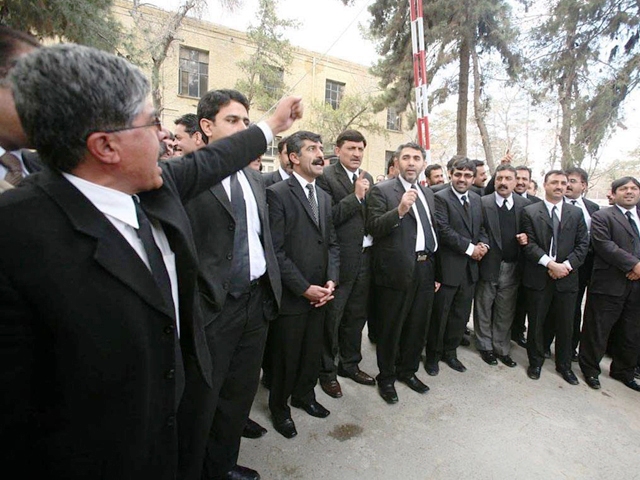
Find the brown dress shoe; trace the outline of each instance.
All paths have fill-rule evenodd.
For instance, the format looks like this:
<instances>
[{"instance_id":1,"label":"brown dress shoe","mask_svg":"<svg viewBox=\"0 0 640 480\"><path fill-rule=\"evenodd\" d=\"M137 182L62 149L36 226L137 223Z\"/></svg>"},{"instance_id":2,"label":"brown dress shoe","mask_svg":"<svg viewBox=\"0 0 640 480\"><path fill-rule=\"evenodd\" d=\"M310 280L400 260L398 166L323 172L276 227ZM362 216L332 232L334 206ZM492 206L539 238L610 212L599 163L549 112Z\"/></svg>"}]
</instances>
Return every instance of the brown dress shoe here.
<instances>
[{"instance_id":1,"label":"brown dress shoe","mask_svg":"<svg viewBox=\"0 0 640 480\"><path fill-rule=\"evenodd\" d=\"M325 393L331 397L335 398L339 398L343 396L340 385L337 380L333 379L332 380L320 381L320 385L322 389Z\"/></svg>"},{"instance_id":2,"label":"brown dress shoe","mask_svg":"<svg viewBox=\"0 0 640 480\"><path fill-rule=\"evenodd\" d=\"M357 383L364 385L368 385L372 386L376 384L375 379L366 373L362 371L357 367L354 371L347 371L342 369L338 369L338 375L342 377L350 378Z\"/></svg>"}]
</instances>

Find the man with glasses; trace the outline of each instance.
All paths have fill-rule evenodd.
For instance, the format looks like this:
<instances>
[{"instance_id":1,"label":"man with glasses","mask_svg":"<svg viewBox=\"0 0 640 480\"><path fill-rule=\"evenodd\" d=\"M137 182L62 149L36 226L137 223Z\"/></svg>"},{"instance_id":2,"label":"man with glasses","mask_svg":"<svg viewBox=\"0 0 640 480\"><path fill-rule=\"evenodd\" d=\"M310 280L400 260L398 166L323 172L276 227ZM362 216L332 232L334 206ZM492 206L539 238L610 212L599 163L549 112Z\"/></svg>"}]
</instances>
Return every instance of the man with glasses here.
<instances>
[{"instance_id":1,"label":"man with glasses","mask_svg":"<svg viewBox=\"0 0 640 480\"><path fill-rule=\"evenodd\" d=\"M183 203L262 154L273 134L289 128L302 111L297 98L284 99L268 121L178 160L158 163L159 142L164 138L154 109L149 100L149 82L138 69L119 57L78 45L60 45L39 50L20 59L10 75L16 108L27 137L32 141L48 168L23 186L0 196L0 224L13 226L0 236L0 251L12 253L0 257L0 323L2 334L0 377L3 387L0 421L3 466L30 478L152 478L156 479L199 478L208 427L205 407L211 394L211 367L196 291L197 257Z\"/></svg>"}]
</instances>

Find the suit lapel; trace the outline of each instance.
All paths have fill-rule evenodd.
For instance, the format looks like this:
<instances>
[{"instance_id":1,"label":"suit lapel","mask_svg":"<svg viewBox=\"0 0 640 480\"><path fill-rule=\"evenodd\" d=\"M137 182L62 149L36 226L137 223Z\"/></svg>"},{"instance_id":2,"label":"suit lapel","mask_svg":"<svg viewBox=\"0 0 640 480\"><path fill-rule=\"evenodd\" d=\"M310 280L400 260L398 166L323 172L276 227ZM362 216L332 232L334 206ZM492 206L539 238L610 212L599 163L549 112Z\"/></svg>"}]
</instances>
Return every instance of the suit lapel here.
<instances>
[{"instance_id":1,"label":"suit lapel","mask_svg":"<svg viewBox=\"0 0 640 480\"><path fill-rule=\"evenodd\" d=\"M103 268L137 294L152 307L173 318L174 314L165 304L162 300L162 295L149 270L142 260L128 242L105 216L79 191L65 179L57 173L46 169L43 174L45 180L42 184L43 189L62 209L75 229L93 238L96 243L94 258Z\"/></svg>"},{"instance_id":2,"label":"suit lapel","mask_svg":"<svg viewBox=\"0 0 640 480\"><path fill-rule=\"evenodd\" d=\"M494 194L491 194L490 199L492 201L486 202L489 204L485 206L485 211L487 216L489 227L493 233L493 236L496 241L499 248L502 249L501 236L498 207L497 206ZM515 209L515 201L513 207Z\"/></svg>"},{"instance_id":3,"label":"suit lapel","mask_svg":"<svg viewBox=\"0 0 640 480\"><path fill-rule=\"evenodd\" d=\"M448 191L448 195L450 196L450 200L458 211L464 223L473 238L473 233L471 221L471 217L473 210L469 197L468 192L467 193L467 201L469 202L470 210L468 215L464 208L461 202L455 193L452 186Z\"/></svg>"},{"instance_id":4,"label":"suit lapel","mask_svg":"<svg viewBox=\"0 0 640 480\"><path fill-rule=\"evenodd\" d=\"M288 180L289 185L294 195L298 200L307 214L312 223L318 228L319 228L315 221L314 215L310 204L305 191L303 191L302 187L298 180L292 175ZM319 218L320 216L320 209L319 211Z\"/></svg>"},{"instance_id":5,"label":"suit lapel","mask_svg":"<svg viewBox=\"0 0 640 480\"><path fill-rule=\"evenodd\" d=\"M344 187L347 194L353 193L355 190L355 186L348 177L346 171L339 162L334 165L335 169L336 178L341 184Z\"/></svg>"},{"instance_id":6,"label":"suit lapel","mask_svg":"<svg viewBox=\"0 0 640 480\"><path fill-rule=\"evenodd\" d=\"M636 238L636 235L627 218L620 210L617 206L613 205L615 206L610 207L613 209L612 212L614 219L620 223L623 227L632 237L632 238Z\"/></svg>"},{"instance_id":7,"label":"suit lapel","mask_svg":"<svg viewBox=\"0 0 640 480\"><path fill-rule=\"evenodd\" d=\"M226 192L221 182L216 184L209 189L214 196L227 211L232 218L234 218L232 206L229 197Z\"/></svg>"},{"instance_id":8,"label":"suit lapel","mask_svg":"<svg viewBox=\"0 0 640 480\"><path fill-rule=\"evenodd\" d=\"M547 224L551 231L553 231L553 224L551 218L544 202L537 202L541 205L538 208L538 217L546 224Z\"/></svg>"}]
</instances>

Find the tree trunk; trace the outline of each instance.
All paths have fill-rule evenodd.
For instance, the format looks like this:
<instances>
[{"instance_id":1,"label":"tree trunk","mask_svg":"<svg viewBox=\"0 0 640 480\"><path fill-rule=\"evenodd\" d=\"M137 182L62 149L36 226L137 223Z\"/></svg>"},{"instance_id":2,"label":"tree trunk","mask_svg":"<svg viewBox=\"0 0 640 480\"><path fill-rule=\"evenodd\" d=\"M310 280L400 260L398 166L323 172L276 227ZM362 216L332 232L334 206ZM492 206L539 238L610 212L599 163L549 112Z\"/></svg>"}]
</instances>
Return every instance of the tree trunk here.
<instances>
[{"instance_id":1,"label":"tree trunk","mask_svg":"<svg viewBox=\"0 0 640 480\"><path fill-rule=\"evenodd\" d=\"M162 65L162 61L153 61L151 72L151 92L153 105L157 112L161 112L163 107L163 100L160 82L160 72Z\"/></svg>"},{"instance_id":2,"label":"tree trunk","mask_svg":"<svg viewBox=\"0 0 640 480\"><path fill-rule=\"evenodd\" d=\"M495 167L492 152L490 137L485 121L486 112L482 103L481 94L481 85L482 81L479 69L479 60L475 45L471 52L473 64L474 93L473 97L474 105L474 115L480 134L485 155L485 160L488 167L491 172L495 171Z\"/></svg>"},{"instance_id":3,"label":"tree trunk","mask_svg":"<svg viewBox=\"0 0 640 480\"><path fill-rule=\"evenodd\" d=\"M467 119L469 79L470 57L470 45L469 40L465 35L460 44L460 65L458 86L459 90L458 95L458 100L456 126L457 155L467 156Z\"/></svg>"}]
</instances>

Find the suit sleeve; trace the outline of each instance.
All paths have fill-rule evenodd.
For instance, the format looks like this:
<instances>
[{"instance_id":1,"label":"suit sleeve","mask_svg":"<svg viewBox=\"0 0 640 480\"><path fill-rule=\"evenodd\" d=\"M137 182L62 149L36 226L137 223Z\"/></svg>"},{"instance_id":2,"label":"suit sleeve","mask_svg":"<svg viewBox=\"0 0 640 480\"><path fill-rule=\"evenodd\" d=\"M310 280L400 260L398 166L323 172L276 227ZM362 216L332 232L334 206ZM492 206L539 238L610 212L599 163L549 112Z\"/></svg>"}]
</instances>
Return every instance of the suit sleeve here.
<instances>
[{"instance_id":1,"label":"suit sleeve","mask_svg":"<svg viewBox=\"0 0 640 480\"><path fill-rule=\"evenodd\" d=\"M347 195L338 202L334 201L334 195L331 188L330 183L324 175L317 178L316 181L319 187L323 189L330 197L332 206L331 207L333 223L335 228L339 227L350 219L355 215L363 211L364 205L356 197L355 193L351 193Z\"/></svg>"},{"instance_id":2,"label":"suit sleeve","mask_svg":"<svg viewBox=\"0 0 640 480\"><path fill-rule=\"evenodd\" d=\"M528 238L528 244L522 248L527 259L534 264L538 264L539 260L548 253L542 249L539 244L539 240L536 235L532 220L526 208L522 213L521 222L521 232L526 234Z\"/></svg>"},{"instance_id":3,"label":"suit sleeve","mask_svg":"<svg viewBox=\"0 0 640 480\"><path fill-rule=\"evenodd\" d=\"M173 183L183 203L188 201L233 173L243 168L267 150L266 139L261 129L255 125L248 129L219 140L178 159L160 163L165 180Z\"/></svg>"},{"instance_id":4,"label":"suit sleeve","mask_svg":"<svg viewBox=\"0 0 640 480\"><path fill-rule=\"evenodd\" d=\"M466 254L469 245L473 243L471 238L466 237L460 234L451 227L450 222L450 217L449 206L446 200L436 194L435 199L436 210L435 214L439 235L439 241L451 249L461 254Z\"/></svg>"},{"instance_id":5,"label":"suit sleeve","mask_svg":"<svg viewBox=\"0 0 640 480\"><path fill-rule=\"evenodd\" d=\"M577 215L578 219L574 247L573 251L568 255L567 259L573 269L579 268L585 261L589 248L589 235L585 221L581 211L579 211Z\"/></svg>"},{"instance_id":6,"label":"suit sleeve","mask_svg":"<svg viewBox=\"0 0 640 480\"><path fill-rule=\"evenodd\" d=\"M23 298L11 285L8 279L0 272L0 380L3 392L0 403L0 442L3 446L1 458L9 459L13 462L20 462L21 455L31 455L29 441L33 395L32 388L34 372L35 354L34 336L32 331L33 315Z\"/></svg>"},{"instance_id":7,"label":"suit sleeve","mask_svg":"<svg viewBox=\"0 0 640 480\"><path fill-rule=\"evenodd\" d=\"M378 186L374 186L367 197L366 208L366 229L368 233L372 235L374 239L380 238L389 235L391 231L399 226L401 221L397 207L387 211L387 202L384 194Z\"/></svg>"},{"instance_id":8,"label":"suit sleeve","mask_svg":"<svg viewBox=\"0 0 640 480\"><path fill-rule=\"evenodd\" d=\"M285 227L285 209L282 200L275 191L270 188L267 191L267 200L269 207L269 217L272 240L275 254L279 265L282 283L296 295L301 296L309 288L310 284L291 259L287 255L285 249L285 238L286 234Z\"/></svg>"},{"instance_id":9,"label":"suit sleeve","mask_svg":"<svg viewBox=\"0 0 640 480\"><path fill-rule=\"evenodd\" d=\"M594 215L591 219L591 241L595 252L599 256L607 263L616 267L626 274L633 269L640 260L627 251L621 248L613 239L611 233L611 227L605 215Z\"/></svg>"},{"instance_id":10,"label":"suit sleeve","mask_svg":"<svg viewBox=\"0 0 640 480\"><path fill-rule=\"evenodd\" d=\"M339 245L334 225L330 218L328 218L327 224L329 240L328 251L329 259L328 257L327 279L331 280L335 283L336 287L339 283L340 256ZM330 207L330 200L327 198L327 207Z\"/></svg>"}]
</instances>

